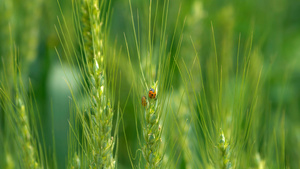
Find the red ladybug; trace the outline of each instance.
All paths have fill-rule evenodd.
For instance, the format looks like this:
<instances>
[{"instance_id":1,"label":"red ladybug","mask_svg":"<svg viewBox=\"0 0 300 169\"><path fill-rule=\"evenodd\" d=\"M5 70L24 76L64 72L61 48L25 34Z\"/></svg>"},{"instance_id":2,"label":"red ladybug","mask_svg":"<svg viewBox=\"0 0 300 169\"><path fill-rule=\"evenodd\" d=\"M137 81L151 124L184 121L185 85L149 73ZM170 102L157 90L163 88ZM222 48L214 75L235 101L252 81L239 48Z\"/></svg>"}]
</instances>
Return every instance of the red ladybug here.
<instances>
[{"instance_id":1,"label":"red ladybug","mask_svg":"<svg viewBox=\"0 0 300 169\"><path fill-rule=\"evenodd\" d=\"M150 88L149 93L149 98L151 99L155 99L156 95L156 91L152 88Z\"/></svg>"},{"instance_id":2,"label":"red ladybug","mask_svg":"<svg viewBox=\"0 0 300 169\"><path fill-rule=\"evenodd\" d=\"M143 96L142 99L142 104L144 107L148 105L147 104L146 96Z\"/></svg>"}]
</instances>

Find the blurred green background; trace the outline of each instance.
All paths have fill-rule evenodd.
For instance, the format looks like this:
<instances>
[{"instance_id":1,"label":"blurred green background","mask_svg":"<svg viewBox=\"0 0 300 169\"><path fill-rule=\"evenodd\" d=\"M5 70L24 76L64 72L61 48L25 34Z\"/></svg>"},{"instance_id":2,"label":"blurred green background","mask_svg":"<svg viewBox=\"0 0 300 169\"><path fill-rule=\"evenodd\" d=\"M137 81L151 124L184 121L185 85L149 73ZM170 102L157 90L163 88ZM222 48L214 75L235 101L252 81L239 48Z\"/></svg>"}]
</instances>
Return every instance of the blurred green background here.
<instances>
[{"instance_id":1,"label":"blurred green background","mask_svg":"<svg viewBox=\"0 0 300 169\"><path fill-rule=\"evenodd\" d=\"M236 57L239 35L241 35L241 41L245 42L253 30L253 49L258 54L257 63L267 69L272 63L272 70L267 76L270 95L270 101L274 107L281 102L285 113L285 134L286 138L285 147L286 162L289 163L290 168L299 168L300 150L300 39L300 1L294 0L246 0L242 1L216 0L172 0L169 7L168 24L168 34L172 35L179 9L181 7L179 28L181 28L186 18L183 33L184 37L180 57L187 58L194 56L194 51L190 41L191 36L201 60L205 61L211 53L212 49L211 28L211 21L214 26L217 49L223 64L227 59ZM71 28L73 24L72 9L72 0L35 0L30 1L16 0L0 0L0 53L1 59L7 57L11 47L10 38L17 47L19 55L23 62L22 67L24 79L30 78L35 92L43 127L43 132L45 137L46 147L50 153L55 151L59 168L65 168L67 159L67 144L70 92L64 77L63 67L68 78L73 73L79 71L74 67L68 67L55 27L59 27L57 19L62 17L58 4L59 3L63 12L67 26ZM120 103L123 108L132 82L128 70L127 53L123 34L127 34L129 49L135 49L132 29L131 18L128 0L111 0L113 13L110 22L110 41L117 39L117 48L122 48L120 58L122 63L119 68L122 73L122 82ZM137 145L133 112L133 105L129 102L125 110L124 120L128 143L134 150ZM120 130L119 137L118 164L120 168L131 168L122 131ZM137 15L137 8L141 19L147 17L148 4L142 0L132 0L133 14ZM55 49L56 47L62 58L63 68L60 63ZM179 86L179 80L175 80L173 85L175 89ZM75 32L70 29L70 34L76 42ZM73 86L75 93L79 91L81 86ZM54 130L55 148L52 141L52 130ZM177 71L174 79L181 79ZM133 55L133 63L137 63L137 58ZM234 65L227 65L234 70ZM68 79L72 84L73 78ZM179 35L174 39L178 41ZM162 11L158 11L160 17ZM161 6L164 2L159 2Z\"/></svg>"}]
</instances>

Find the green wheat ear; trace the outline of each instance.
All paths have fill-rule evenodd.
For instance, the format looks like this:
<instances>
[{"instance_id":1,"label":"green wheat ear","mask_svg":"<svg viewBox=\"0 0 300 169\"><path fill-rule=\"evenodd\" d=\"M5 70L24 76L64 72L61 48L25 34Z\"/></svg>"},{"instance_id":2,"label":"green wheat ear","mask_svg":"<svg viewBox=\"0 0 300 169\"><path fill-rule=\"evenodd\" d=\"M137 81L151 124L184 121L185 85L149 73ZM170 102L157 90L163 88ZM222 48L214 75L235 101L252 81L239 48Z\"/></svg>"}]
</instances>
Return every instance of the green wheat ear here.
<instances>
[{"instance_id":1,"label":"green wheat ear","mask_svg":"<svg viewBox=\"0 0 300 169\"><path fill-rule=\"evenodd\" d=\"M221 168L224 169L231 169L232 167L230 160L230 147L228 141L226 140L223 132L221 128L220 130L221 130L219 137L221 138L219 138L219 142L218 147L221 153Z\"/></svg>"},{"instance_id":2,"label":"green wheat ear","mask_svg":"<svg viewBox=\"0 0 300 169\"><path fill-rule=\"evenodd\" d=\"M38 51L39 39L40 26L39 23L42 10L43 1L41 0L33 0L29 3L19 3L23 6L24 17L22 17L22 22L21 20L22 26L21 42L20 51L20 56L24 57L22 68L23 66L23 68L22 72L26 74L29 68L31 63L35 60L38 54L37 51Z\"/></svg>"},{"instance_id":3,"label":"green wheat ear","mask_svg":"<svg viewBox=\"0 0 300 169\"><path fill-rule=\"evenodd\" d=\"M80 169L81 167L81 160L77 154L75 152L74 158L73 156L71 167L69 168L74 169Z\"/></svg>"},{"instance_id":4,"label":"green wheat ear","mask_svg":"<svg viewBox=\"0 0 300 169\"><path fill-rule=\"evenodd\" d=\"M29 123L28 116L26 112L25 105L22 99L21 99L18 94L16 97L16 105L18 113L19 118L20 116L20 120L21 126L20 124L21 136L22 143L21 144L24 154L23 153L24 162L25 164L23 165L27 168L35 169L40 168L38 163L36 160L36 155L34 147L32 144L32 138Z\"/></svg>"},{"instance_id":5,"label":"green wheat ear","mask_svg":"<svg viewBox=\"0 0 300 169\"><path fill-rule=\"evenodd\" d=\"M265 162L266 164L265 160L262 160L259 153L257 152L255 155L255 161L257 169L265 169L266 168L265 165L266 167Z\"/></svg>"},{"instance_id":6,"label":"green wheat ear","mask_svg":"<svg viewBox=\"0 0 300 169\"><path fill-rule=\"evenodd\" d=\"M143 134L145 142L145 144L143 148L143 155L145 159L147 162L146 168L155 168L159 167L162 159L162 154L161 156L160 148L162 143L161 134L161 126L159 125L159 121L160 117L158 109L159 109L158 105L159 107L158 101L159 103L158 93L156 93L158 98L154 99L150 99L149 97L148 105L149 104L144 110L145 123L143 127ZM157 81L152 87L156 92L157 90Z\"/></svg>"},{"instance_id":7,"label":"green wheat ear","mask_svg":"<svg viewBox=\"0 0 300 169\"><path fill-rule=\"evenodd\" d=\"M118 125L116 124L114 133L112 134L113 124L112 124L114 113L113 109L115 92L108 89L110 87L117 87L116 83L117 73L116 68L118 63L115 62L111 65L113 68L107 66L111 60L115 61L116 53L113 47L109 47L107 28L110 11L110 1L88 0L76 0L73 5L73 14L75 18L75 30L79 38L77 42L82 50L79 52L75 50L76 46L72 44L70 46L74 49L71 53L64 51L68 58L68 62L70 66L78 66L81 74L78 80L78 84L84 88L79 99L73 94L72 86L69 83L69 87L72 94L72 105L74 110L70 112L70 139L71 144L69 145L68 164L69 168L116 168L116 158L113 156L116 142ZM66 42L71 40L68 34L65 34L61 23L59 22L60 29L63 33L63 36L58 36L65 49L69 47ZM79 101L78 100L82 101L82 105Z\"/></svg>"},{"instance_id":8,"label":"green wheat ear","mask_svg":"<svg viewBox=\"0 0 300 169\"><path fill-rule=\"evenodd\" d=\"M18 65L16 62L16 57L12 55L11 59L13 68L8 77L7 73L3 73L4 81L9 82L1 84L0 89L0 98L3 99L1 104L5 117L5 131L10 134L4 135L8 137L8 139L4 140L5 145L4 149L6 154L6 168L12 168L16 167L21 168L27 168L36 169L41 168L44 166L42 162L43 159L47 158L43 153L43 148L40 143L38 137L35 137L37 133L37 124L33 115L34 107L32 96L31 94L27 97L24 86L22 80L20 70Z\"/></svg>"},{"instance_id":9,"label":"green wheat ear","mask_svg":"<svg viewBox=\"0 0 300 169\"><path fill-rule=\"evenodd\" d=\"M15 167L15 165L12 157L11 154L6 152L6 156L5 160L6 164L5 168L8 169L14 169Z\"/></svg>"},{"instance_id":10,"label":"green wheat ear","mask_svg":"<svg viewBox=\"0 0 300 169\"><path fill-rule=\"evenodd\" d=\"M115 168L115 161L113 157L114 140L111 134L112 130L112 125L113 115L112 106L109 99L106 94L105 78L106 72L105 73L104 56L103 42L104 34L102 30L101 31L102 24L100 16L100 10L99 6L100 4L98 0L83 0L82 17L84 46L87 62L88 73L91 86L90 95L92 112L90 116L91 116L92 121L90 125L90 129L87 137L91 137L90 147L91 145L90 157L91 155L90 165L89 163L90 168ZM102 6L104 2L102 0L101 5Z\"/></svg>"}]
</instances>

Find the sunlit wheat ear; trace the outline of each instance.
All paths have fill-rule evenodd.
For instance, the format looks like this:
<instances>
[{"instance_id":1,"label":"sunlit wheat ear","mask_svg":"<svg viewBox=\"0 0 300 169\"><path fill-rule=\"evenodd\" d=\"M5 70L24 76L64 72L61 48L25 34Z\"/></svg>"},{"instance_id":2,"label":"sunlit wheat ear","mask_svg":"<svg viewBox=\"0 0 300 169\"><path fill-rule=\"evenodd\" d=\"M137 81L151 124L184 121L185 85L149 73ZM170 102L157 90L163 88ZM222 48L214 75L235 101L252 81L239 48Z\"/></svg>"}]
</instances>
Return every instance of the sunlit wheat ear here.
<instances>
[{"instance_id":1,"label":"sunlit wheat ear","mask_svg":"<svg viewBox=\"0 0 300 169\"><path fill-rule=\"evenodd\" d=\"M220 137L219 140L218 148L219 148L221 155L221 160L220 167L223 169L231 169L232 167L230 160L230 154L231 152L230 147L228 142L225 138L223 131L221 130L219 137Z\"/></svg>"},{"instance_id":2,"label":"sunlit wheat ear","mask_svg":"<svg viewBox=\"0 0 300 169\"><path fill-rule=\"evenodd\" d=\"M23 156L24 166L27 168L35 169L40 168L38 163L36 160L35 146L33 145L32 144L32 138L29 124L28 115L26 111L25 105L22 99L17 94L16 99L16 103L18 115L20 118L20 128L21 136L20 141L21 139L21 144L23 152Z\"/></svg>"},{"instance_id":3,"label":"sunlit wheat ear","mask_svg":"<svg viewBox=\"0 0 300 169\"><path fill-rule=\"evenodd\" d=\"M89 132L87 133L91 139L91 150L90 154L91 158L90 164L90 168L115 168L115 161L113 158L113 152L114 142L113 138L111 134L112 128L113 111L112 110L110 101L107 97L105 91L106 90L105 83L105 67L103 63L104 52L103 51L103 33L101 29L102 24L100 18L99 0L84 0L82 10L82 20L83 30L84 48L86 56L89 80L91 85L90 94L92 112L91 115L91 124Z\"/></svg>"},{"instance_id":4,"label":"sunlit wheat ear","mask_svg":"<svg viewBox=\"0 0 300 169\"><path fill-rule=\"evenodd\" d=\"M15 164L10 153L6 153L5 161L6 163L6 167L5 165L6 169L14 169L15 168Z\"/></svg>"},{"instance_id":5,"label":"sunlit wheat ear","mask_svg":"<svg viewBox=\"0 0 300 169\"><path fill-rule=\"evenodd\" d=\"M75 154L72 160L72 163L70 167L72 169L80 169L81 167L81 160L77 154Z\"/></svg>"},{"instance_id":6,"label":"sunlit wheat ear","mask_svg":"<svg viewBox=\"0 0 300 169\"><path fill-rule=\"evenodd\" d=\"M156 97L155 94L153 97L152 93L148 93L150 91L144 91L147 92L148 100L148 104L144 109L144 115L145 123L143 127L143 134L145 142L143 149L143 155L146 161L147 161L146 168L155 168L159 167L162 159L161 151L160 150L162 142L161 135L161 127L159 124L160 115L159 112L159 97L157 92L157 88L156 83L152 88L156 93Z\"/></svg>"},{"instance_id":7,"label":"sunlit wheat ear","mask_svg":"<svg viewBox=\"0 0 300 169\"><path fill-rule=\"evenodd\" d=\"M266 167L265 162L266 164L265 160L262 160L259 153L256 153L255 156L255 161L257 169L265 169Z\"/></svg>"}]
</instances>

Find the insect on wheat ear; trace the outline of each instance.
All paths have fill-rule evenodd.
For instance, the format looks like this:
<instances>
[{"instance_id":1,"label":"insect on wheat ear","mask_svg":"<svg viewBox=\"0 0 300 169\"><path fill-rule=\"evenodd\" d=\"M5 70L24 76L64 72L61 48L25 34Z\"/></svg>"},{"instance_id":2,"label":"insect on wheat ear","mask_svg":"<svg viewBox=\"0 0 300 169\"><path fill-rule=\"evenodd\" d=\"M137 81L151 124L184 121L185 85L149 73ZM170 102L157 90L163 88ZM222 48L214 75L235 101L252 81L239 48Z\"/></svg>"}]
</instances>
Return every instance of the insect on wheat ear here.
<instances>
[{"instance_id":1,"label":"insect on wheat ear","mask_svg":"<svg viewBox=\"0 0 300 169\"><path fill-rule=\"evenodd\" d=\"M150 99L156 99L156 91L152 88L150 88L148 95Z\"/></svg>"},{"instance_id":2,"label":"insect on wheat ear","mask_svg":"<svg viewBox=\"0 0 300 169\"><path fill-rule=\"evenodd\" d=\"M141 100L142 100L142 106L146 107L147 105L147 100L146 96L143 96Z\"/></svg>"}]
</instances>

